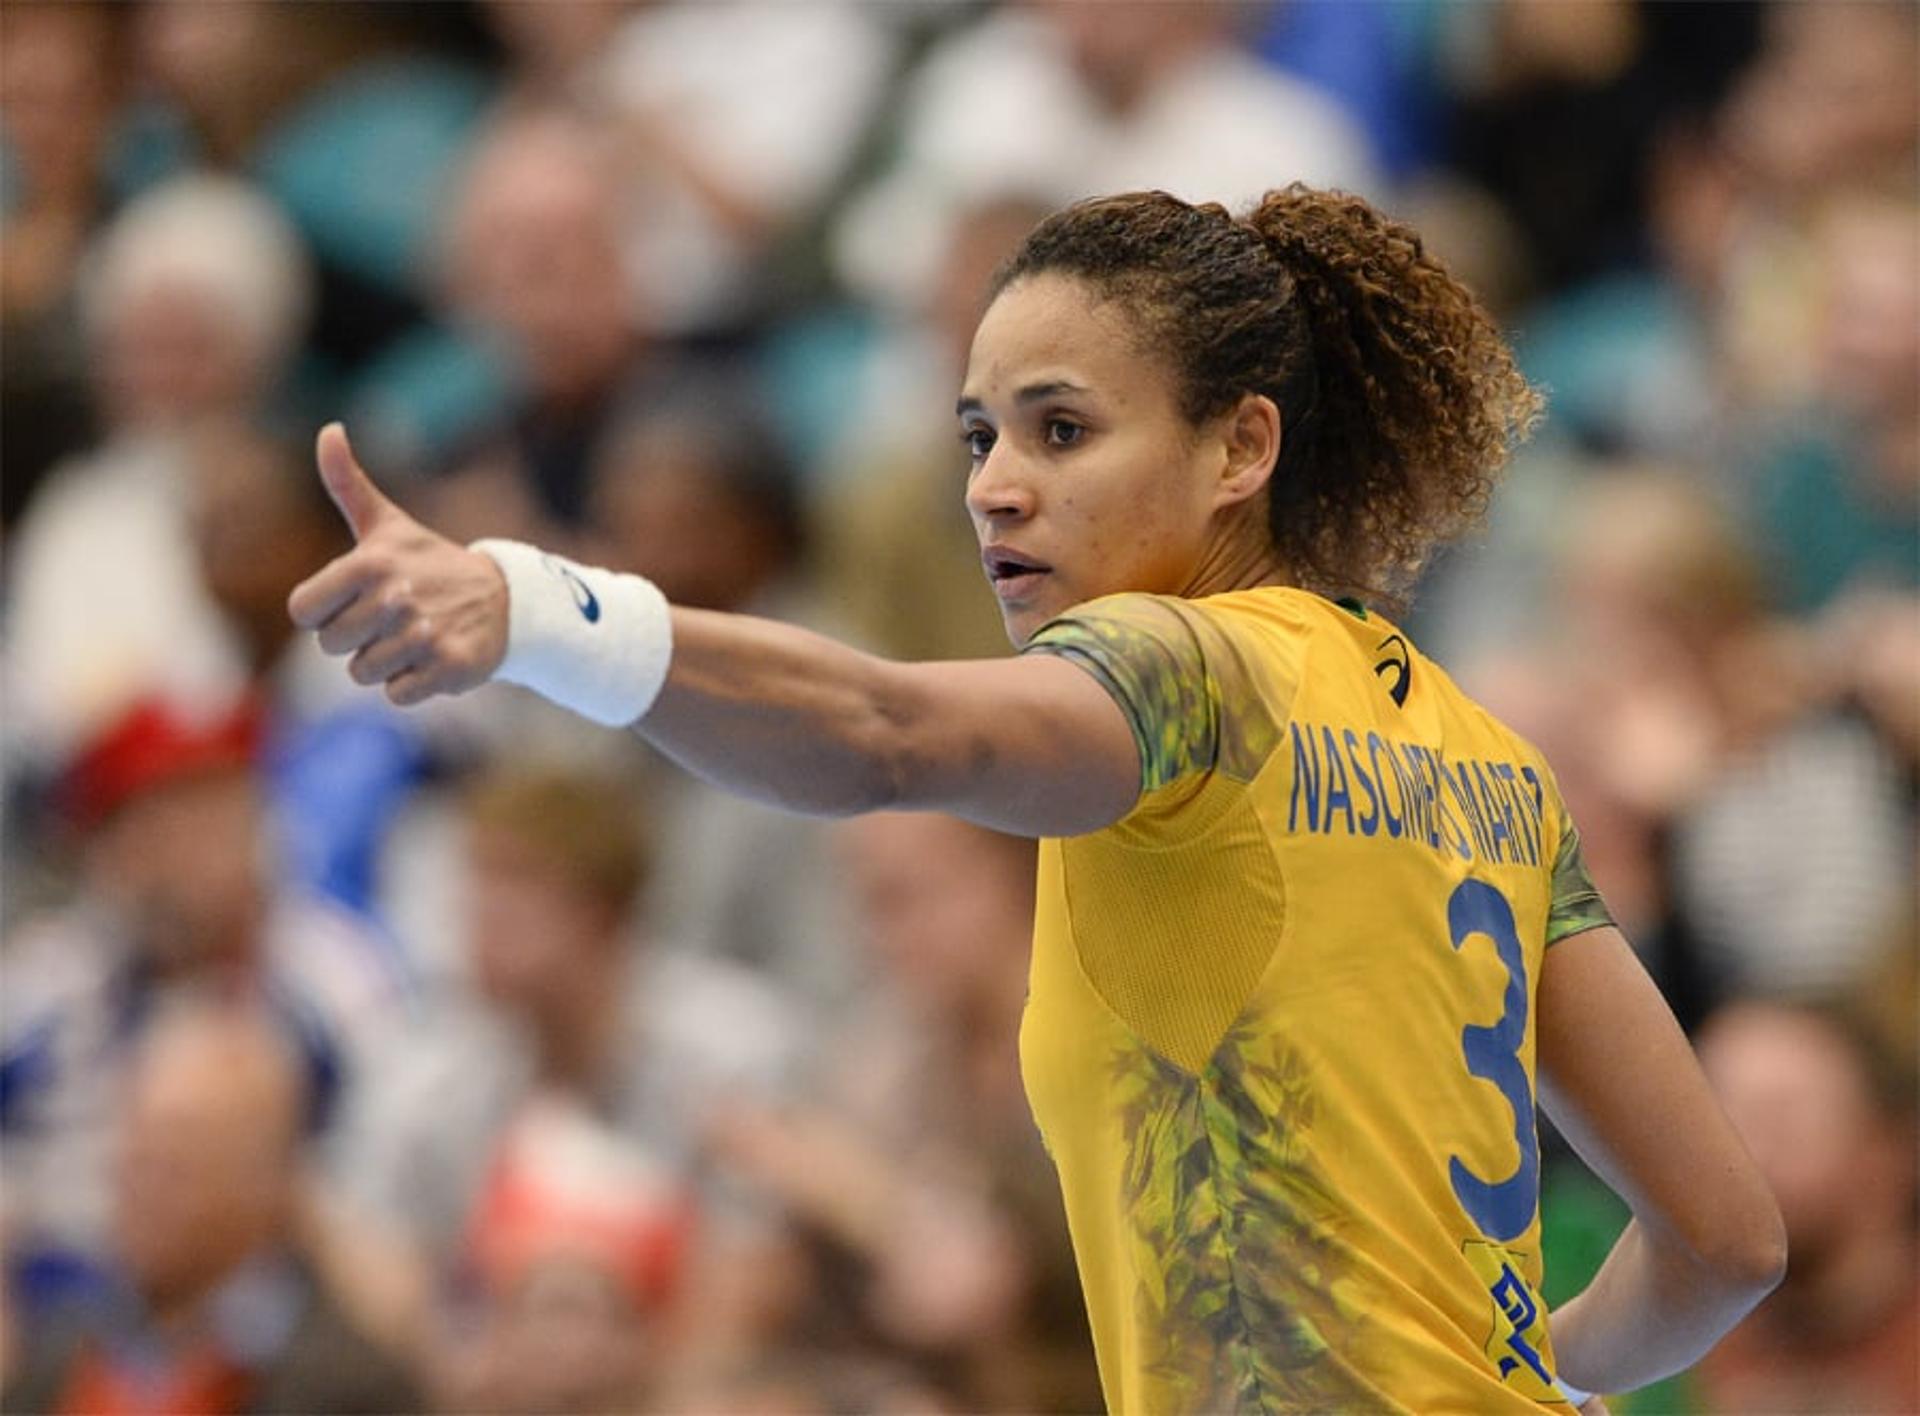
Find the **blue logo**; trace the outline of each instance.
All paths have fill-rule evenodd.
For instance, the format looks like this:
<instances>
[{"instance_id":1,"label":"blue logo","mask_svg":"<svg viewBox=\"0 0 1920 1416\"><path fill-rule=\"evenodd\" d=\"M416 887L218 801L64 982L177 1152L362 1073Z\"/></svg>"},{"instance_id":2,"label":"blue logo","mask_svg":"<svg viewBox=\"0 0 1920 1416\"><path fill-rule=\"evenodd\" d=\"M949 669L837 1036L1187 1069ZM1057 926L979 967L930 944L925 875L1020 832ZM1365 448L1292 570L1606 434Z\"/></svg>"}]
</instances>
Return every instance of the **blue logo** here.
<instances>
[{"instance_id":1,"label":"blue logo","mask_svg":"<svg viewBox=\"0 0 1920 1416\"><path fill-rule=\"evenodd\" d=\"M549 556L546 560L547 565L567 582L576 606L589 623L598 622L601 612L600 603L595 595L577 573L556 558Z\"/></svg>"}]
</instances>

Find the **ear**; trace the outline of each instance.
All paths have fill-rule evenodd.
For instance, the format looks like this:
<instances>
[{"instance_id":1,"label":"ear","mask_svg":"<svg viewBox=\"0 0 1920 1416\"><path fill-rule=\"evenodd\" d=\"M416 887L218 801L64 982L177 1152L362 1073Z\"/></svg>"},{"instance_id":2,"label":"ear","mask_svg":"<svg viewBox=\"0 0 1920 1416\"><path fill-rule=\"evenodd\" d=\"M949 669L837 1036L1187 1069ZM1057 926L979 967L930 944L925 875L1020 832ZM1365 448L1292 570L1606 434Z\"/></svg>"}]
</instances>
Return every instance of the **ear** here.
<instances>
[{"instance_id":1,"label":"ear","mask_svg":"<svg viewBox=\"0 0 1920 1416\"><path fill-rule=\"evenodd\" d=\"M1264 395L1247 394L1231 409L1222 415L1218 428L1224 455L1215 492L1215 507L1226 507L1242 503L1259 495L1268 483L1278 462L1282 436L1281 415L1274 400Z\"/></svg>"}]
</instances>

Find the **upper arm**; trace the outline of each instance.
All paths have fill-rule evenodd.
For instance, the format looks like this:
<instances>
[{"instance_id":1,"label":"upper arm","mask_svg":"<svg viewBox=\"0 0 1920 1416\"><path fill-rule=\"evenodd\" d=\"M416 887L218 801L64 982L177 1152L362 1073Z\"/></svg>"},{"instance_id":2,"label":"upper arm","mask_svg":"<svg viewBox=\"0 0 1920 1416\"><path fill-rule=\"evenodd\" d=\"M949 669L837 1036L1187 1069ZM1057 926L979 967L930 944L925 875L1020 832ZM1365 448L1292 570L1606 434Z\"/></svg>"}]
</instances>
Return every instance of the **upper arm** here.
<instances>
[{"instance_id":1,"label":"upper arm","mask_svg":"<svg viewBox=\"0 0 1920 1416\"><path fill-rule=\"evenodd\" d=\"M945 810L997 829L1033 836L1071 836L1097 830L1127 815L1141 791L1141 763L1129 719L1111 693L1081 667L1052 656L1031 655L1009 659L892 666L898 684L892 694L899 737L896 806Z\"/></svg>"},{"instance_id":2,"label":"upper arm","mask_svg":"<svg viewBox=\"0 0 1920 1416\"><path fill-rule=\"evenodd\" d=\"M1187 793L1162 789L1203 780L1217 768L1252 773L1269 734L1250 730L1272 722L1266 699L1247 672L1242 648L1191 606L1171 597L1122 593L1076 607L1040 628L1015 661L923 666L924 744L959 772L934 776L938 805L988 824L1031 834L1078 835L1113 824L1151 794L1159 812L1177 811Z\"/></svg>"},{"instance_id":3,"label":"upper arm","mask_svg":"<svg viewBox=\"0 0 1920 1416\"><path fill-rule=\"evenodd\" d=\"M1714 1096L1671 1012L1618 928L1604 925L1567 936L1547 950L1541 971L1538 999L1538 1064L1543 1105L1565 1136L1651 1231L1682 1244L1705 1264L1741 1271L1760 1268L1781 1246L1779 1214L1764 1181Z\"/></svg>"}]
</instances>

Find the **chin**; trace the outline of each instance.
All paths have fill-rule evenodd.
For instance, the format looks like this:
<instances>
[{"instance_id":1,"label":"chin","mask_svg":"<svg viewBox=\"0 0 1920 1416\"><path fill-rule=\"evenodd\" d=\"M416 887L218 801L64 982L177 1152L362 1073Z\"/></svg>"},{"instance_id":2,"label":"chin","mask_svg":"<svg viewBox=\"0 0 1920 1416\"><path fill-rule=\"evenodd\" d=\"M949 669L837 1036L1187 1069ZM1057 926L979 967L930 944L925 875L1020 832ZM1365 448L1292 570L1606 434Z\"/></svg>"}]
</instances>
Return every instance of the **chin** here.
<instances>
[{"instance_id":1,"label":"chin","mask_svg":"<svg viewBox=\"0 0 1920 1416\"><path fill-rule=\"evenodd\" d=\"M1023 650L1034 634L1054 616L1049 613L1026 608L1018 609L1002 609L1002 619L1009 641L1016 652Z\"/></svg>"}]
</instances>

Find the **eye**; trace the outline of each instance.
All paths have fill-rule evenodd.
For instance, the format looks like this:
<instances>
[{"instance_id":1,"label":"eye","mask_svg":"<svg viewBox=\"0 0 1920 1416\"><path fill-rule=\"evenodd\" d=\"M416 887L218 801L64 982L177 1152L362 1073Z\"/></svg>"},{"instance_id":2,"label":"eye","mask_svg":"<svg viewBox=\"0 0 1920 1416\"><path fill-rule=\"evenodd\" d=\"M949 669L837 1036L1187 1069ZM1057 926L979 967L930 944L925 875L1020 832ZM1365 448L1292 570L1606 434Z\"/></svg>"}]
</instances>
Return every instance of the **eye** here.
<instances>
[{"instance_id":1,"label":"eye","mask_svg":"<svg viewBox=\"0 0 1920 1416\"><path fill-rule=\"evenodd\" d=\"M975 426L962 429L960 439L972 460L977 463L983 461L989 454L994 443L994 435L991 429L981 426Z\"/></svg>"},{"instance_id":2,"label":"eye","mask_svg":"<svg viewBox=\"0 0 1920 1416\"><path fill-rule=\"evenodd\" d=\"M1054 447L1071 447L1081 440L1085 430L1082 425L1061 418L1052 418L1047 420L1044 426L1044 435L1047 445Z\"/></svg>"}]
</instances>

